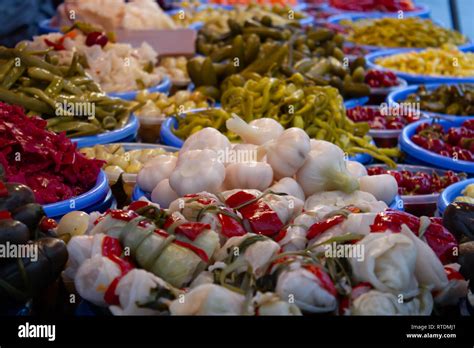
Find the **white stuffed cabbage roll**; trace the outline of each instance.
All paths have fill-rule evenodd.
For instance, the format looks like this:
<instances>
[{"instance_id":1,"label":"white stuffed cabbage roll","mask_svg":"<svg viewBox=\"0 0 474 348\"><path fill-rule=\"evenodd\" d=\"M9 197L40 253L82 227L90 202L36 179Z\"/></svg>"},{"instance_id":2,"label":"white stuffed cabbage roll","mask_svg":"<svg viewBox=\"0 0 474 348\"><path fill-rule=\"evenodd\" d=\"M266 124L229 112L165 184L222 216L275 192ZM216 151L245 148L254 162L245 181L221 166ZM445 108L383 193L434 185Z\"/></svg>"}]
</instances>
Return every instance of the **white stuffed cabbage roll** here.
<instances>
[{"instance_id":1,"label":"white stuffed cabbage roll","mask_svg":"<svg viewBox=\"0 0 474 348\"><path fill-rule=\"evenodd\" d=\"M337 291L331 279L323 269L317 265L302 265L299 260L295 260L279 273L276 284L275 292L279 295L282 300L293 303L303 311L311 313L328 313L337 310Z\"/></svg>"},{"instance_id":2,"label":"white stuffed cabbage roll","mask_svg":"<svg viewBox=\"0 0 474 348\"><path fill-rule=\"evenodd\" d=\"M358 242L362 249L364 257L362 259L353 257L348 259L352 268L353 276L357 282L368 282L377 290L384 292L389 292L397 295L402 294L406 299L415 296L418 292L418 284L415 274L415 270L417 258L417 248L411 239L401 234L387 233L371 233Z\"/></svg>"},{"instance_id":3,"label":"white stuffed cabbage roll","mask_svg":"<svg viewBox=\"0 0 474 348\"><path fill-rule=\"evenodd\" d=\"M279 244L265 236L248 233L247 235L239 237L230 238L218 252L215 257L216 261L223 261L229 264L230 263L235 262L242 263L242 266L235 269L238 273L246 271L249 264L252 268L253 272L257 278L265 274L273 257L278 253L280 248Z\"/></svg>"},{"instance_id":4,"label":"white stuffed cabbage roll","mask_svg":"<svg viewBox=\"0 0 474 348\"><path fill-rule=\"evenodd\" d=\"M120 304L111 306L109 308L113 315L159 315L167 312L169 304L175 299L177 292L168 284L160 278L151 273L141 269L134 269L126 274L118 283L115 292L119 298ZM149 302L154 306L143 306Z\"/></svg>"},{"instance_id":5,"label":"white stuffed cabbage roll","mask_svg":"<svg viewBox=\"0 0 474 348\"><path fill-rule=\"evenodd\" d=\"M298 316L302 315L300 309L294 304L282 300L277 294L269 292L264 293L258 292L253 299L253 305L255 309L255 315L266 316L268 315L273 316L278 315L283 316L287 316L294 315Z\"/></svg>"},{"instance_id":6,"label":"white stuffed cabbage roll","mask_svg":"<svg viewBox=\"0 0 474 348\"><path fill-rule=\"evenodd\" d=\"M108 305L108 304L104 297L112 282L118 277L122 275L122 272L118 264L108 258L101 255L96 255L91 258L84 261L77 271L75 278L75 287L80 296L96 305L104 307Z\"/></svg>"},{"instance_id":7,"label":"white stuffed cabbage roll","mask_svg":"<svg viewBox=\"0 0 474 348\"><path fill-rule=\"evenodd\" d=\"M213 284L204 284L192 289L191 291L175 300L170 305L170 313L173 315L241 315L247 312L245 308L244 310L245 297L224 287Z\"/></svg>"},{"instance_id":8,"label":"white stuffed cabbage roll","mask_svg":"<svg viewBox=\"0 0 474 348\"><path fill-rule=\"evenodd\" d=\"M327 191L325 192L317 193L307 198L304 207L305 211L314 211L316 207L323 205L324 206L331 207L335 210L351 205L359 208L364 212L373 212L377 213L385 210L388 206L382 201L378 201L372 194L361 191L355 191L349 194L339 191Z\"/></svg>"}]
</instances>

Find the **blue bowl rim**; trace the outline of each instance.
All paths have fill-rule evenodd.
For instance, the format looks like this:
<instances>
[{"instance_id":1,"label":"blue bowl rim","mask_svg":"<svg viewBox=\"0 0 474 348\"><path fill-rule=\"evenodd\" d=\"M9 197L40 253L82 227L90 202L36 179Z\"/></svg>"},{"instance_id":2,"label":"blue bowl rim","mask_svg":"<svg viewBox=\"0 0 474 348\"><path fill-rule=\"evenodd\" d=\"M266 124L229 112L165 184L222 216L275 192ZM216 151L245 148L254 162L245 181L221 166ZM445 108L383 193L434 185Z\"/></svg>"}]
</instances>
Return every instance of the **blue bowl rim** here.
<instances>
[{"instance_id":1,"label":"blue bowl rim","mask_svg":"<svg viewBox=\"0 0 474 348\"><path fill-rule=\"evenodd\" d=\"M369 97L367 95L366 97L356 98L349 99L345 101L344 100L344 105L346 108L347 109L352 108L357 106L361 106L365 105L369 101Z\"/></svg>"},{"instance_id":2,"label":"blue bowl rim","mask_svg":"<svg viewBox=\"0 0 474 348\"><path fill-rule=\"evenodd\" d=\"M101 144L107 144L117 142L122 140L138 132L139 124L137 117L133 114L131 114L127 123L123 128L95 135L73 138L70 140L77 144L78 149L88 147Z\"/></svg>"},{"instance_id":3,"label":"blue bowl rim","mask_svg":"<svg viewBox=\"0 0 474 348\"><path fill-rule=\"evenodd\" d=\"M378 65L374 62L376 58L394 55L400 53L413 51L418 52L426 49L424 48L403 48L401 49L397 49L383 50L370 53L365 56L366 63L369 69L374 69L386 71L391 71L408 82L417 81L426 81L426 83L474 83L474 78L465 77L443 76L436 76L415 74L411 74L391 69ZM470 51L472 48L460 50L463 51Z\"/></svg>"},{"instance_id":4,"label":"blue bowl rim","mask_svg":"<svg viewBox=\"0 0 474 348\"><path fill-rule=\"evenodd\" d=\"M162 80L158 85L154 86L145 89L143 90L149 93L161 92L162 93L169 93L170 90L172 86L172 84L171 80L168 75L164 75ZM131 100L135 99L136 95L142 90L137 90L133 91L117 92L107 93L107 95L114 98L118 98L127 100Z\"/></svg>"},{"instance_id":5,"label":"blue bowl rim","mask_svg":"<svg viewBox=\"0 0 474 348\"><path fill-rule=\"evenodd\" d=\"M448 86L461 84L460 83L452 82L450 83L440 83L420 84L407 86L393 91L387 96L387 103L390 105L398 104L399 98L404 97L417 91L420 86L425 86L427 90L431 91L442 85L448 85ZM433 117L438 117L443 118L448 120L455 119L462 117L474 117L474 115L465 116L461 115L452 115L433 112L423 110L419 110Z\"/></svg>"},{"instance_id":6,"label":"blue bowl rim","mask_svg":"<svg viewBox=\"0 0 474 348\"><path fill-rule=\"evenodd\" d=\"M107 177L104 171L101 169L97 178L96 183L94 187L88 191L78 196L66 200L51 204L43 205L43 208L47 216L52 218L55 217L62 216L72 211L84 209L89 207L105 199L109 191L109 186ZM72 200L74 203L74 208L70 208Z\"/></svg>"},{"instance_id":7,"label":"blue bowl rim","mask_svg":"<svg viewBox=\"0 0 474 348\"><path fill-rule=\"evenodd\" d=\"M451 204L458 195L460 195L462 190L467 186L474 183L474 178L464 180L453 184L447 187L440 195L438 199L438 212L442 215L449 204Z\"/></svg>"},{"instance_id":8,"label":"blue bowl rim","mask_svg":"<svg viewBox=\"0 0 474 348\"><path fill-rule=\"evenodd\" d=\"M432 166L438 167L444 169L449 169L455 171L465 172L470 174L474 174L474 163L472 162L460 160L455 161L451 159L424 149L412 142L411 137L415 132L416 129L421 123L432 122L432 120L421 120L405 126L399 138L400 149L418 161L424 163L428 163ZM452 127L458 126L468 119L467 117L459 117L458 119L451 121L444 121L437 122L444 127Z\"/></svg>"}]
</instances>

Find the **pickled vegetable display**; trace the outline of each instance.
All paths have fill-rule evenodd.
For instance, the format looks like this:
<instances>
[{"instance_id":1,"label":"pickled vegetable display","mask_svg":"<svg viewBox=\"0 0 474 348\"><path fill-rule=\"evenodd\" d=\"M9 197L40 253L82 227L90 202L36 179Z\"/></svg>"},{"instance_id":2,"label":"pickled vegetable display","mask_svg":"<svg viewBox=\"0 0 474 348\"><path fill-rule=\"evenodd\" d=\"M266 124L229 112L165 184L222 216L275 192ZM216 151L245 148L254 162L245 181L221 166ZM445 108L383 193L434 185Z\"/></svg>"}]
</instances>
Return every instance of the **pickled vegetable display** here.
<instances>
[{"instance_id":1,"label":"pickled vegetable display","mask_svg":"<svg viewBox=\"0 0 474 348\"><path fill-rule=\"evenodd\" d=\"M109 145L99 145L89 148L83 148L79 151L87 157L87 158L100 160L105 162L103 169L106 173L116 177L123 173L132 174L137 174L142 168L144 164L153 158L166 153L165 149L159 148L150 148L138 149L126 151L122 144L111 144Z\"/></svg>"},{"instance_id":2,"label":"pickled vegetable display","mask_svg":"<svg viewBox=\"0 0 474 348\"><path fill-rule=\"evenodd\" d=\"M124 43L116 43L116 33L107 33L100 27L77 21L73 26L64 28L64 33L53 33L34 37L32 41L27 42L27 50L40 51L48 51L44 54L48 60L55 62L60 66L70 66L76 54L85 71L94 81L98 83L104 91L108 93L133 91L156 86L162 81L164 76L161 70L156 67L158 54L148 43L144 42L137 47Z\"/></svg>"},{"instance_id":3,"label":"pickled vegetable display","mask_svg":"<svg viewBox=\"0 0 474 348\"><path fill-rule=\"evenodd\" d=\"M428 90L425 85L421 85L415 93L408 95L404 102L411 103L419 103L421 110L425 110L431 112L453 115L468 116L474 115L474 84L454 84L452 85L442 85L432 90Z\"/></svg>"},{"instance_id":4,"label":"pickled vegetable display","mask_svg":"<svg viewBox=\"0 0 474 348\"><path fill-rule=\"evenodd\" d=\"M474 53L470 52L463 52L454 47L443 47L441 48L430 48L416 52L406 52L394 54L386 57L376 58L375 63L385 68L392 69L396 71L412 74L417 74L435 76L474 77Z\"/></svg>"},{"instance_id":5,"label":"pickled vegetable display","mask_svg":"<svg viewBox=\"0 0 474 348\"><path fill-rule=\"evenodd\" d=\"M137 95L136 100L140 105L135 114L141 118L163 118L167 116L175 115L192 109L205 108L212 105L212 100L198 91L193 92L187 91L179 91L171 96L160 93L152 93L142 92Z\"/></svg>"},{"instance_id":6,"label":"pickled vegetable display","mask_svg":"<svg viewBox=\"0 0 474 348\"><path fill-rule=\"evenodd\" d=\"M334 8L343 10L347 11L358 12L369 12L374 11L387 12L408 11L412 11L416 9L416 7L412 0L386 0L382 1L376 0L361 1L357 0L330 0L329 3Z\"/></svg>"},{"instance_id":7,"label":"pickled vegetable display","mask_svg":"<svg viewBox=\"0 0 474 348\"><path fill-rule=\"evenodd\" d=\"M411 47L415 48L436 47L440 47L446 44L456 45L456 46L464 44L468 41L466 37L459 32L444 28L437 25L430 20L415 17L411 18L387 18L363 19L355 21L344 20L339 23L348 28L347 40L356 44L385 47Z\"/></svg>"},{"instance_id":8,"label":"pickled vegetable display","mask_svg":"<svg viewBox=\"0 0 474 348\"><path fill-rule=\"evenodd\" d=\"M207 30L217 33L221 33L229 30L228 20L231 19L238 23L243 23L248 20L260 20L265 17L276 25L297 24L299 20L304 19L307 15L298 11L294 11L290 6L274 5L261 5L251 4L247 6L236 6L231 9L225 8L218 8L210 7L194 9L190 8L181 10L172 16L175 23L180 26L188 26L193 23L203 23Z\"/></svg>"},{"instance_id":9,"label":"pickled vegetable display","mask_svg":"<svg viewBox=\"0 0 474 348\"><path fill-rule=\"evenodd\" d=\"M435 123L424 123L417 127L416 134L411 137L411 139L414 143L423 148L436 153L442 156L451 158L454 160L458 160L474 162L474 120L468 120L463 122L460 127L452 127L446 130L439 124Z\"/></svg>"},{"instance_id":10,"label":"pickled vegetable display","mask_svg":"<svg viewBox=\"0 0 474 348\"><path fill-rule=\"evenodd\" d=\"M209 86L207 92L219 97L218 87L225 78L238 72L247 73L254 72L276 76L290 77L294 72L301 72L310 83L320 85L330 85L338 88L345 98L352 98L370 95L370 88L364 81L365 73L364 69L365 60L361 57L349 63L343 52L344 37L330 29L310 27L305 29L289 26L280 27L274 26L270 19L263 19L259 21L248 21L241 25L232 20L229 21L230 30L222 34L218 34L205 28L199 31L197 42L197 51L206 57L193 58L188 64L188 71L192 80L196 86Z\"/></svg>"},{"instance_id":11,"label":"pickled vegetable display","mask_svg":"<svg viewBox=\"0 0 474 348\"><path fill-rule=\"evenodd\" d=\"M79 55L75 54L69 66L59 66L47 61L44 57L44 52L38 52L26 51L24 46L14 48L0 47L0 78L1 82L0 91L0 101L23 106L30 115L39 115L47 120L47 129L56 132L65 132L70 137L77 137L95 134L122 128L128 121L131 109L128 103L118 99L112 99L104 94L98 84L93 81L85 72L79 61Z\"/></svg>"},{"instance_id":12,"label":"pickled vegetable display","mask_svg":"<svg viewBox=\"0 0 474 348\"><path fill-rule=\"evenodd\" d=\"M230 113L235 113L248 122L266 117L273 119L286 128L291 127L297 127L305 130L310 137L329 141L339 146L350 155L361 153L367 153L394 166L394 162L389 157L396 157L399 153L397 149L379 149L370 143L371 139L366 135L370 126L366 123L354 123L346 116L342 98L337 89L330 86L304 86L304 79L301 74L296 74L287 80L267 77L262 77L257 74L253 74L252 78L246 81L241 75L235 75L230 77L225 84L224 91L221 98L223 110L210 110L198 113L189 113L182 117L178 117L179 128L173 132L179 137L184 139L205 127L214 127L225 132L225 121L230 118ZM235 136L231 133L226 133L232 140L236 140Z\"/></svg>"},{"instance_id":13,"label":"pickled vegetable display","mask_svg":"<svg viewBox=\"0 0 474 348\"><path fill-rule=\"evenodd\" d=\"M0 163L5 171L5 179L9 182L14 182L28 185L33 190L37 202L41 204L49 204L71 199L88 191L95 185L103 162L95 159L87 159L76 150L76 145L63 134L56 134L45 129L47 122L35 116L27 117L21 107L8 105L0 102Z\"/></svg>"}]
</instances>

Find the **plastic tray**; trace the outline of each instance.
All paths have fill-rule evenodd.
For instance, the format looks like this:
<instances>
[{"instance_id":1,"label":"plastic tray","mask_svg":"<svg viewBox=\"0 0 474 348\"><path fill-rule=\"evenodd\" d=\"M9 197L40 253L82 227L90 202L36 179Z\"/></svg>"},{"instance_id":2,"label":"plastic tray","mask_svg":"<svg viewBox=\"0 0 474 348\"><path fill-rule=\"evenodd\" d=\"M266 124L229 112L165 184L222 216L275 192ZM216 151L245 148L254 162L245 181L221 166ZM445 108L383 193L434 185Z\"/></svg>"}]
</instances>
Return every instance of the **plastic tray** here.
<instances>
[{"instance_id":1,"label":"plastic tray","mask_svg":"<svg viewBox=\"0 0 474 348\"><path fill-rule=\"evenodd\" d=\"M76 197L63 201L51 204L43 205L44 210L46 215L51 218L58 218L74 210L82 210L87 209L103 202L109 192L108 178L102 169L99 173L96 184L92 189L85 193ZM71 206L73 202L73 208Z\"/></svg>"},{"instance_id":2,"label":"plastic tray","mask_svg":"<svg viewBox=\"0 0 474 348\"><path fill-rule=\"evenodd\" d=\"M428 120L420 120L409 125L404 128L401 135L400 134L399 142L401 150L408 154L407 162L425 165L433 167L451 170L458 172L465 172L469 174L474 174L474 162L465 161L459 160L455 161L451 158L445 157L430 151L426 150L412 142L411 138L415 133L417 127L421 124L427 122L431 122ZM467 118L461 117L453 121L440 121L439 123L446 129L453 127L460 126Z\"/></svg>"},{"instance_id":3,"label":"plastic tray","mask_svg":"<svg viewBox=\"0 0 474 348\"><path fill-rule=\"evenodd\" d=\"M145 90L149 93L154 93L158 92L163 93L167 95L171 89L172 85L172 83L170 79L167 75L164 75L162 81L156 86L146 89ZM136 91L122 92L108 93L109 96L119 98L125 100L135 100L135 99L137 95L140 91Z\"/></svg>"},{"instance_id":4,"label":"plastic tray","mask_svg":"<svg viewBox=\"0 0 474 348\"><path fill-rule=\"evenodd\" d=\"M393 49L391 50L381 51L370 53L365 56L366 62L369 69L375 69L394 72L398 77L405 79L408 83L413 84L445 83L474 83L474 77L464 77L442 76L434 76L415 74L411 74L402 72L395 70L390 69L380 66L375 63L375 60L379 58L394 55L400 53L414 51L420 51L424 49ZM472 47L468 49L463 49L463 51L471 51Z\"/></svg>"},{"instance_id":5,"label":"plastic tray","mask_svg":"<svg viewBox=\"0 0 474 348\"><path fill-rule=\"evenodd\" d=\"M460 196L465 187L471 184L474 184L474 179L469 179L459 182L455 183L449 186L443 191L439 197L438 202L438 211L441 217L448 205L454 201L456 197Z\"/></svg>"},{"instance_id":6,"label":"plastic tray","mask_svg":"<svg viewBox=\"0 0 474 348\"><path fill-rule=\"evenodd\" d=\"M137 118L132 114L128 122L125 127L112 131L106 132L101 134L70 139L77 144L78 148L91 147L100 144L106 144L124 141L130 141L135 139L138 131L139 125Z\"/></svg>"},{"instance_id":7,"label":"plastic tray","mask_svg":"<svg viewBox=\"0 0 474 348\"><path fill-rule=\"evenodd\" d=\"M417 216L434 216L436 212L437 208L437 203L441 193L432 193L434 194L412 195L401 195L401 199L403 200L404 207L406 212L410 213ZM437 169L424 166L398 164L396 170L407 170L411 172L424 172L429 174L436 173L441 176L446 174L446 170ZM388 169L386 165L380 164L375 164L367 167L381 167L385 169Z\"/></svg>"},{"instance_id":8,"label":"plastic tray","mask_svg":"<svg viewBox=\"0 0 474 348\"><path fill-rule=\"evenodd\" d=\"M411 94L416 93L420 85L414 85L407 87L394 91L387 96L387 102L391 105L397 104L401 102L405 101L406 97ZM461 115L451 115L433 112L425 111L421 110L432 117L437 117L448 120L455 120L461 117L467 117ZM439 83L435 84L430 84L424 85L429 91L433 90L442 85L456 85L457 83ZM474 115L470 115L469 117L474 117Z\"/></svg>"}]
</instances>

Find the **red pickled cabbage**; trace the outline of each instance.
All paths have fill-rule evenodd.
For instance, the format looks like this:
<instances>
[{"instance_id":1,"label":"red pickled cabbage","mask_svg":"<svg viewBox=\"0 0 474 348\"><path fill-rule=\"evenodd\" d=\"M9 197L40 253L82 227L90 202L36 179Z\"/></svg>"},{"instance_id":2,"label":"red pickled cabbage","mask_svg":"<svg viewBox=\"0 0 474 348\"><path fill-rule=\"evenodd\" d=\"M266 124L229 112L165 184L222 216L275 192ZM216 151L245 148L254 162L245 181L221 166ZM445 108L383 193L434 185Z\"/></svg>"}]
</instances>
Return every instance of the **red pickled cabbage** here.
<instances>
[{"instance_id":1,"label":"red pickled cabbage","mask_svg":"<svg viewBox=\"0 0 474 348\"><path fill-rule=\"evenodd\" d=\"M30 117L26 116L22 108L0 102L0 163L5 169L7 182L15 182L24 184L30 187L35 194L37 202L41 204L48 204L66 200L84 193L92 188L95 184L100 170L104 161L88 159L78 151L75 144L63 133L59 134L46 130L46 121L36 116Z\"/></svg>"}]
</instances>

